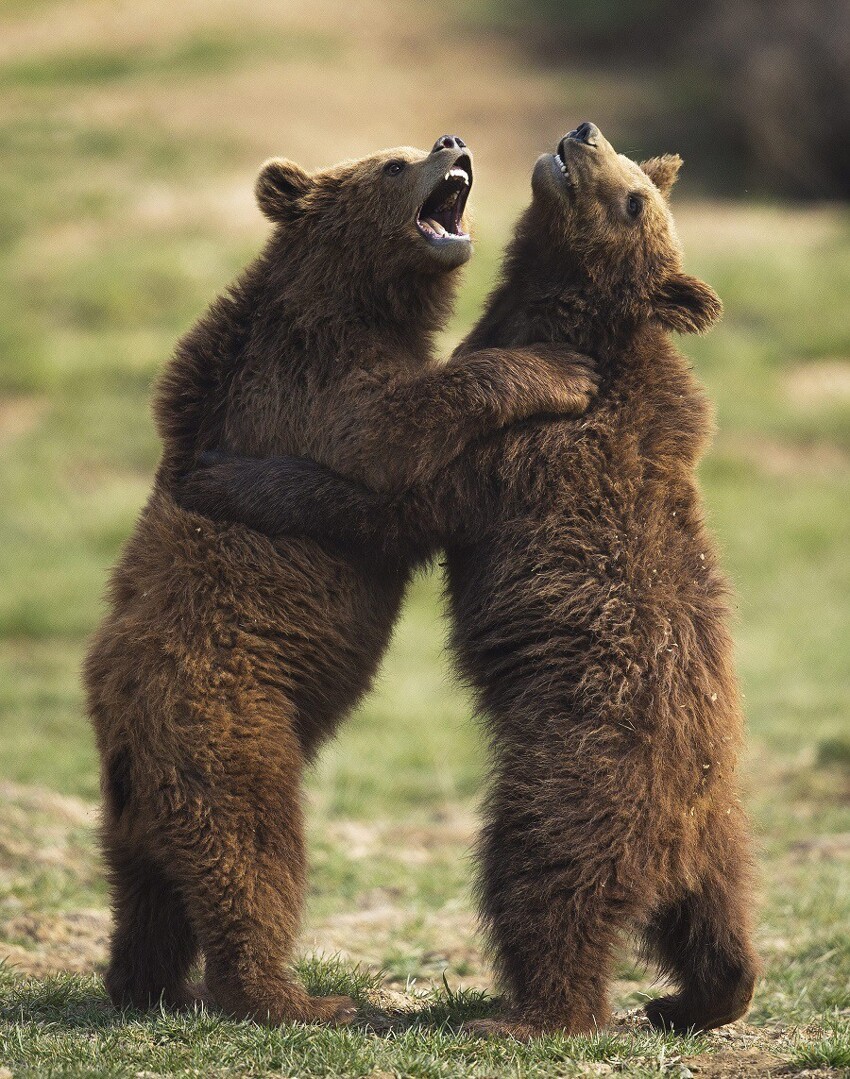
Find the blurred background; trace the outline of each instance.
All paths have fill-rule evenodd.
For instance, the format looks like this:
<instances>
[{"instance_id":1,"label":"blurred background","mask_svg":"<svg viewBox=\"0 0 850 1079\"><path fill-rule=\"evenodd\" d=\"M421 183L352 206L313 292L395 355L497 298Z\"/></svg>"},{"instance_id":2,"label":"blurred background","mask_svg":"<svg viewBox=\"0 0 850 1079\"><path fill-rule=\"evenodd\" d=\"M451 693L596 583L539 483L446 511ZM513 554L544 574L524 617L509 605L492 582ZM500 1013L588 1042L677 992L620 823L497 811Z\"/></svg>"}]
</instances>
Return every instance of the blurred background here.
<instances>
[{"instance_id":1,"label":"blurred background","mask_svg":"<svg viewBox=\"0 0 850 1079\"><path fill-rule=\"evenodd\" d=\"M528 197L530 170L536 156L584 118L595 121L618 148L635 157L679 150L687 161L673 200L690 270L710 280L726 302L726 320L705 339L682 342L718 406L718 439L701 471L710 517L738 592L737 642L751 736L743 776L759 837L765 881L759 940L768 967L753 1018L802 1022L847 1007L850 827L850 215L850 11L847 0L708 0L697 7L666 0L463 0L449 7L410 0L241 0L0 0L0 869L0 951L20 972L89 971L103 956L109 914L91 833L98 788L96 759L78 682L85 639L100 615L106 576L148 491L158 452L149 411L150 386L179 336L258 249L267 230L252 200L252 181L263 158L279 153L312 168L400 143L429 147L442 132L459 133L476 152L476 249L445 344L447 349L468 329L492 280L511 222ZM468 853L484 764L482 743L444 653L438 574L417 581L377 688L323 759L310 785L314 865L305 949L317 945L383 966L395 981L447 977L451 984L486 983L488 976L472 932ZM627 956L618 969L618 1001L635 1003L647 981Z\"/></svg>"}]
</instances>

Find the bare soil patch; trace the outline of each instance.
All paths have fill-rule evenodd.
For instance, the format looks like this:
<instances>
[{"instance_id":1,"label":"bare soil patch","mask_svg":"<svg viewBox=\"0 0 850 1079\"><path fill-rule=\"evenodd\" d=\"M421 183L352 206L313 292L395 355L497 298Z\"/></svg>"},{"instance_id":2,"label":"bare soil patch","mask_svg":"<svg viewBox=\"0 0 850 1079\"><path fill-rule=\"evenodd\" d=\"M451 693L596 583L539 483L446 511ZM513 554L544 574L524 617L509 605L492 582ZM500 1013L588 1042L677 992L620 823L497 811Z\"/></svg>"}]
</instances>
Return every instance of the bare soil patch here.
<instances>
[{"instance_id":1,"label":"bare soil patch","mask_svg":"<svg viewBox=\"0 0 850 1079\"><path fill-rule=\"evenodd\" d=\"M79 826L93 823L97 807L81 799L68 796L41 787L22 785L6 780L0 780L0 805L4 810L4 817L16 813L34 814L43 819L53 820L58 828L69 825Z\"/></svg>"},{"instance_id":2,"label":"bare soil patch","mask_svg":"<svg viewBox=\"0 0 850 1079\"><path fill-rule=\"evenodd\" d=\"M817 836L796 842L790 847L793 860L801 862L816 861L829 861L850 860L850 833L833 834Z\"/></svg>"},{"instance_id":3,"label":"bare soil patch","mask_svg":"<svg viewBox=\"0 0 850 1079\"><path fill-rule=\"evenodd\" d=\"M87 974L105 961L111 919L106 909L85 909L62 914L48 915L28 913L12 918L3 926L0 944L0 959L5 959L7 965L23 974L38 977L59 971Z\"/></svg>"},{"instance_id":4,"label":"bare soil patch","mask_svg":"<svg viewBox=\"0 0 850 1079\"><path fill-rule=\"evenodd\" d=\"M380 821L341 820L330 823L329 833L350 858L359 859L371 857L379 853L409 865L421 865L433 860L435 852L457 847L462 852L469 851L476 832L476 820L472 814L458 807L443 813L437 821L421 823L400 823L396 821Z\"/></svg>"}]
</instances>

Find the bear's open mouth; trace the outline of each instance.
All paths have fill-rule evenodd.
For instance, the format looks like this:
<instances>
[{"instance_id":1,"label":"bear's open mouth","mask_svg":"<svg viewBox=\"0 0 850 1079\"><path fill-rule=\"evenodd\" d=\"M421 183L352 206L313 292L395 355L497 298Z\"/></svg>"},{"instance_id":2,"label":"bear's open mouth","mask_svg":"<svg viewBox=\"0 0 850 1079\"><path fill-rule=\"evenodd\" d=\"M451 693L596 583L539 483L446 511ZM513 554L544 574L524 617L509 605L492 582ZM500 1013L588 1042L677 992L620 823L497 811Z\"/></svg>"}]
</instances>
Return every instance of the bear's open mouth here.
<instances>
[{"instance_id":1,"label":"bear's open mouth","mask_svg":"<svg viewBox=\"0 0 850 1079\"><path fill-rule=\"evenodd\" d=\"M471 160L467 155L462 155L438 183L418 211L416 223L419 230L430 242L469 238L461 223L472 182Z\"/></svg>"},{"instance_id":2,"label":"bear's open mouth","mask_svg":"<svg viewBox=\"0 0 850 1079\"><path fill-rule=\"evenodd\" d=\"M554 163L559 170L565 181L568 188L573 188L573 180L566 163L563 152L564 142L559 144L557 152L553 157Z\"/></svg>"}]
</instances>

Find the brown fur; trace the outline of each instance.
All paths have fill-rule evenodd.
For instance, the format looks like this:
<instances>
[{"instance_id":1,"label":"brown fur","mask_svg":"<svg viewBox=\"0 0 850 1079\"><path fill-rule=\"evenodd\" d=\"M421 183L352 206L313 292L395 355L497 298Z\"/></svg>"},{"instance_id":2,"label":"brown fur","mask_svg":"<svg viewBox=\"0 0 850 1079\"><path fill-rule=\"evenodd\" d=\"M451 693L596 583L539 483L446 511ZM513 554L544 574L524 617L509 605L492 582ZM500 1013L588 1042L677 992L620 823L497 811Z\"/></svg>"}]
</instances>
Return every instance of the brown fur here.
<instances>
[{"instance_id":1,"label":"brown fur","mask_svg":"<svg viewBox=\"0 0 850 1079\"><path fill-rule=\"evenodd\" d=\"M187 490L195 503L264 528L333 535L354 557L365 549L408 565L445 543L455 651L461 672L474 690L490 736L494 764L479 852L481 912L509 1009L502 1018L475 1024L476 1031L528 1037L546 1031L589 1032L607 1020L611 960L621 930L632 930L677 989L647 1005L648 1017L658 1026L710 1028L737 1019L748 1008L758 964L751 943L752 905L750 842L735 775L743 724L729 632L728 589L704 520L694 469L711 433L711 416L704 394L669 338L669 330L702 331L720 315L720 303L708 286L685 274L666 199L681 162L668 156L638 166L617 154L594 127L560 144L570 179L550 153L535 166L532 204L519 223L498 285L480 321L458 352L546 343L589 351L598 359L601 388L585 419L527 423L469 448L439 479L396 500L366 492L306 462L223 460L191 478ZM635 217L629 213L629 195L642 203Z\"/></svg>"},{"instance_id":2,"label":"brown fur","mask_svg":"<svg viewBox=\"0 0 850 1079\"><path fill-rule=\"evenodd\" d=\"M104 798L103 847L111 878L115 921L106 985L116 1005L184 1004L192 999L186 973L201 950L206 958L206 989L221 1009L260 1020L349 1021L354 1011L348 998L310 999L287 971L303 901L305 873L301 788L304 765L366 691L389 638L409 573L346 558L303 538L267 539L238 526L219 525L181 509L172 499L175 483L201 450L216 445L249 454L304 453L373 483L391 483L398 467L427 481L475 435L536 412L574 412L586 405L593 382L584 374L567 388L544 360L497 350L438 368L430 359L430 342L448 312L458 266L469 256L469 243L429 244L415 225L417 210L449 167L466 159L455 139L441 140L430 155L407 149L386 152L309 176L291 162L268 162L257 183L258 202L276 226L265 251L181 342L159 389L155 412L165 448L153 491L111 580L111 609L92 642L85 669L89 706L101 754Z\"/></svg>"}]
</instances>

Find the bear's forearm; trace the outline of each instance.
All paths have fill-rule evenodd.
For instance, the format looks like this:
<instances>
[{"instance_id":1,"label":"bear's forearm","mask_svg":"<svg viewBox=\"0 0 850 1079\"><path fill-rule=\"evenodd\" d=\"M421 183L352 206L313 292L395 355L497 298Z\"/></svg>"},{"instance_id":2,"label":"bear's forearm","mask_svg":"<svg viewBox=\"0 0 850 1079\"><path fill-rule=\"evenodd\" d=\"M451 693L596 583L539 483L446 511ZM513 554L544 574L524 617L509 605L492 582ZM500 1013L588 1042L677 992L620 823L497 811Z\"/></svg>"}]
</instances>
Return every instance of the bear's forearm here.
<instances>
[{"instance_id":1,"label":"bear's forearm","mask_svg":"<svg viewBox=\"0 0 850 1079\"><path fill-rule=\"evenodd\" d=\"M378 490L399 491L431 482L472 443L506 426L538 415L578 416L586 410L597 386L592 360L563 346L540 344L524 348L489 349L456 357L442 368L393 387L376 402L376 413L365 425L364 479Z\"/></svg>"},{"instance_id":2,"label":"bear's forearm","mask_svg":"<svg viewBox=\"0 0 850 1079\"><path fill-rule=\"evenodd\" d=\"M269 536L296 535L333 544L359 557L410 563L425 561L439 545L440 538L421 515L414 499L395 499L376 493L311 460L292 457L256 459L216 453L214 462L187 474L173 493L180 506L216 520L239 523Z\"/></svg>"},{"instance_id":3,"label":"bear's forearm","mask_svg":"<svg viewBox=\"0 0 850 1079\"><path fill-rule=\"evenodd\" d=\"M481 478L487 475L486 463L472 461L466 454L432 483L413 488L396 496L381 495L311 460L292 457L254 459L219 453L207 456L205 465L186 475L172 493L180 506L219 521L237 522L271 537L298 535L333 545L358 558L403 566L421 565L448 543L470 542L481 537L489 528L499 505L498 493Z\"/></svg>"}]
</instances>

